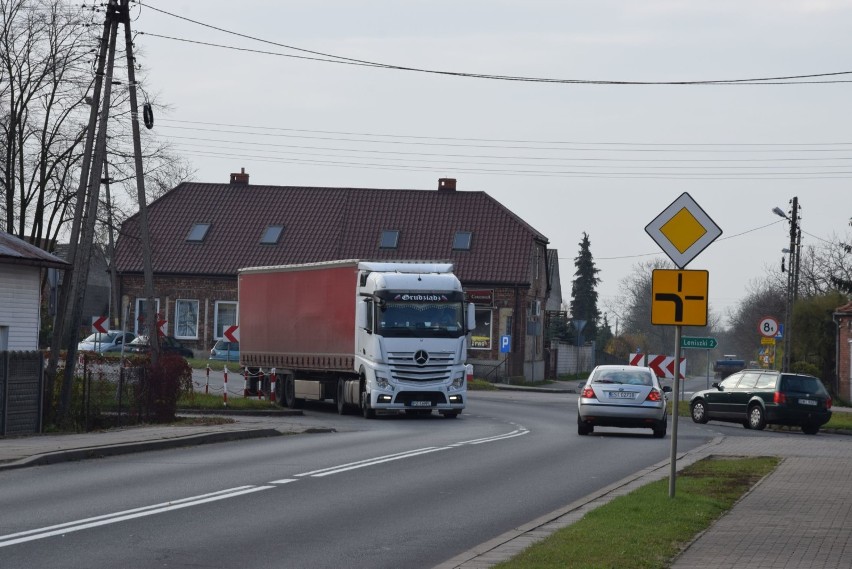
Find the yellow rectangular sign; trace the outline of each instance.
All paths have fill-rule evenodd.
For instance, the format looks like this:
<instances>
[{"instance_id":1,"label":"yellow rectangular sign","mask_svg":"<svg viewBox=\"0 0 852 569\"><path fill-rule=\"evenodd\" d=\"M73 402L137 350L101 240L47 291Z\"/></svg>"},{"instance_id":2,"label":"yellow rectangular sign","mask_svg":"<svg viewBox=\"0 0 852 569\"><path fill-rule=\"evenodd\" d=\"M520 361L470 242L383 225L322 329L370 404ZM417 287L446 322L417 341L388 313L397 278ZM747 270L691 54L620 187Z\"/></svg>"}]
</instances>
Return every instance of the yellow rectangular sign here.
<instances>
[{"instance_id":1,"label":"yellow rectangular sign","mask_svg":"<svg viewBox=\"0 0 852 569\"><path fill-rule=\"evenodd\" d=\"M705 270L679 270L657 269L652 272L652 299L651 324L659 325L707 326L709 272Z\"/></svg>"},{"instance_id":2,"label":"yellow rectangular sign","mask_svg":"<svg viewBox=\"0 0 852 569\"><path fill-rule=\"evenodd\" d=\"M761 345L774 345L777 343L776 342L775 338L766 337L762 337L761 340Z\"/></svg>"}]
</instances>

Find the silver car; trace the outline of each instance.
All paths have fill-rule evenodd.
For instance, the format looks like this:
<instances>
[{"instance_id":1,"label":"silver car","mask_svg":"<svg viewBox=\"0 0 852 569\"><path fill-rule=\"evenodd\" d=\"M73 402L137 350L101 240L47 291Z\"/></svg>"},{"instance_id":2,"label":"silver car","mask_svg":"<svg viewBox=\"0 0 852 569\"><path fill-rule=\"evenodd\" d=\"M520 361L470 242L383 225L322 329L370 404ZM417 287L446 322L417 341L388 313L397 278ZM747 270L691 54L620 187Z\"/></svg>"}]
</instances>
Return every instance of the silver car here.
<instances>
[{"instance_id":1,"label":"silver car","mask_svg":"<svg viewBox=\"0 0 852 569\"><path fill-rule=\"evenodd\" d=\"M122 344L127 344L135 338L135 334L128 332L123 332L119 330L109 330L105 333L94 333L78 343L77 351L86 351L102 353L110 352L121 351Z\"/></svg>"},{"instance_id":2,"label":"silver car","mask_svg":"<svg viewBox=\"0 0 852 569\"><path fill-rule=\"evenodd\" d=\"M578 403L578 435L587 435L593 432L595 426L638 428L652 428L654 438L665 438L667 427L667 395L672 389L668 386L662 387L652 369L646 367L609 365L595 367L582 388Z\"/></svg>"}]
</instances>

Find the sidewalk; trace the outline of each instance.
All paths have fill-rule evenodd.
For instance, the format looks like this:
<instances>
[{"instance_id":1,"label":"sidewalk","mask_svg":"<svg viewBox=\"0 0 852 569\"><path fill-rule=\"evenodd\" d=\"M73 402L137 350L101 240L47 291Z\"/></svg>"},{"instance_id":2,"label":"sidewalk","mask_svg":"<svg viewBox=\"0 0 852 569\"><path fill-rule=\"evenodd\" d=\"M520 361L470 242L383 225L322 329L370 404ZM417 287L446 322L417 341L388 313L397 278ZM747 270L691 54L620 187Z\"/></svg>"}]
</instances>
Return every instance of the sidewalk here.
<instances>
[{"instance_id":1,"label":"sidewalk","mask_svg":"<svg viewBox=\"0 0 852 569\"><path fill-rule=\"evenodd\" d=\"M725 515L684 550L671 566L676 569L757 568L761 569L846 568L852 566L852 436L824 433L814 436L790 432L778 437L754 436L719 437L699 448L678 456L678 469L710 456L779 456L783 459L777 469L763 480ZM95 433L47 435L0 439L0 470L152 450L233 440L329 430L304 422L297 410L293 415L271 420L268 416L238 415L233 423L218 425L132 427ZM666 460L630 476L595 493L474 548L440 565L440 569L482 569L503 561L557 530L578 520L589 511L645 484L669 477L669 464ZM563 392L576 386L570 385L549 387Z\"/></svg>"}]
</instances>

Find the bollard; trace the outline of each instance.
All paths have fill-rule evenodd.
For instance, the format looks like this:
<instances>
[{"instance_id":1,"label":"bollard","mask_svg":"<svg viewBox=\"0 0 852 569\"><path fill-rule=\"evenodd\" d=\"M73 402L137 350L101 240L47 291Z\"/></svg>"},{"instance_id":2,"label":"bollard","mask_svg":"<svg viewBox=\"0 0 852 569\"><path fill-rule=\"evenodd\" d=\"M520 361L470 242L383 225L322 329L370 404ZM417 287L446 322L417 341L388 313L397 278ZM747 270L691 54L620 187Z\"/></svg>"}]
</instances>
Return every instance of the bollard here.
<instances>
[{"instance_id":1,"label":"bollard","mask_svg":"<svg viewBox=\"0 0 852 569\"><path fill-rule=\"evenodd\" d=\"M261 400L264 398L263 388L264 386L264 378L265 376L261 367L258 372L258 378L257 389L258 399Z\"/></svg>"},{"instance_id":2,"label":"bollard","mask_svg":"<svg viewBox=\"0 0 852 569\"><path fill-rule=\"evenodd\" d=\"M244 380L244 397L248 397L249 393L248 386L248 367L245 367L244 370L243 374Z\"/></svg>"},{"instance_id":3,"label":"bollard","mask_svg":"<svg viewBox=\"0 0 852 569\"><path fill-rule=\"evenodd\" d=\"M276 401L276 369L272 367L271 374L270 399L269 397L270 404L274 404Z\"/></svg>"},{"instance_id":4,"label":"bollard","mask_svg":"<svg viewBox=\"0 0 852 569\"><path fill-rule=\"evenodd\" d=\"M210 368L209 363L206 367L206 377L205 394L209 394L209 378L211 369Z\"/></svg>"},{"instance_id":5,"label":"bollard","mask_svg":"<svg viewBox=\"0 0 852 569\"><path fill-rule=\"evenodd\" d=\"M228 378L228 371L227 366L224 366L224 383L223 388L224 406L227 407L228 390L227 386Z\"/></svg>"}]
</instances>

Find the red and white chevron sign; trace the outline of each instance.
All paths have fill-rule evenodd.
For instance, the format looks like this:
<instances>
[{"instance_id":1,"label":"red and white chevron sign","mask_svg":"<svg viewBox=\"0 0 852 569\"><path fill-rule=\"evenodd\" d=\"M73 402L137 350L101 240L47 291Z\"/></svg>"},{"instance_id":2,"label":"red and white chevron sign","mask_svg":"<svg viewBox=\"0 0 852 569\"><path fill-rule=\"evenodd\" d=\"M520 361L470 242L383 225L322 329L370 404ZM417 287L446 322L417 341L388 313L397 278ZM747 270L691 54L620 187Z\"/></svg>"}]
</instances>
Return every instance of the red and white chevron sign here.
<instances>
[{"instance_id":1,"label":"red and white chevron sign","mask_svg":"<svg viewBox=\"0 0 852 569\"><path fill-rule=\"evenodd\" d=\"M645 355L640 353L631 354L630 361L630 365L639 366L645 365L655 371L656 377L673 379L675 366L674 363L674 357L662 355L647 355L647 363L644 363ZM680 363L680 379L685 379L686 359L682 357Z\"/></svg>"}]
</instances>

